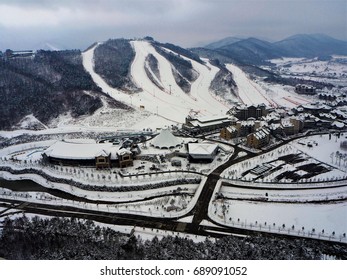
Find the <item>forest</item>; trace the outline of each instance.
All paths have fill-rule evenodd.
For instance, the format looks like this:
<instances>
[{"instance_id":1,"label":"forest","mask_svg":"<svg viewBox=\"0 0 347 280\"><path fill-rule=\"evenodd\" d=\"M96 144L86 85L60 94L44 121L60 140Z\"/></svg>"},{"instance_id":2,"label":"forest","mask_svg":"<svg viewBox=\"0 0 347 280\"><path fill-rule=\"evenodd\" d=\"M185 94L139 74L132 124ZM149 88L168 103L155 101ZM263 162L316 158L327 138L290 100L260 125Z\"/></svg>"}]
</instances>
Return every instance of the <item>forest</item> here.
<instances>
[{"instance_id":1,"label":"forest","mask_svg":"<svg viewBox=\"0 0 347 280\"><path fill-rule=\"evenodd\" d=\"M108 259L114 259L143 260L147 259L156 260L187 260L191 259L202 260L258 260L262 259L289 260L301 260L321 259L327 256L337 259L347 260L347 249L346 245L315 240L264 235L257 235L245 237L229 236L213 240L207 238L202 242L195 243L190 239L171 235L161 238L155 237L151 240L142 240L140 235L127 235L96 224L92 221L72 218L41 218L36 216L30 219L24 215L15 219L5 218L2 223L2 232L0 228L0 257L6 259L54 259L58 260L65 259L69 260L78 259L82 260L89 259L99 260Z\"/></svg>"},{"instance_id":2,"label":"forest","mask_svg":"<svg viewBox=\"0 0 347 280\"><path fill-rule=\"evenodd\" d=\"M135 56L135 53L128 39L110 39L104 43L97 46L94 52L95 68L95 72L99 74L111 87L120 89L129 92L135 92L139 90L133 82L132 82L130 74L130 67L133 60Z\"/></svg>"},{"instance_id":3,"label":"forest","mask_svg":"<svg viewBox=\"0 0 347 280\"><path fill-rule=\"evenodd\" d=\"M33 114L38 120L46 124L51 120L66 112L70 112L73 117L90 114L102 106L102 102L100 98L101 93L100 89L96 86L91 77L83 68L81 53L79 50L64 51L45 51L41 50L31 57L9 57L4 56L0 58L0 97L2 101L0 104L0 129L9 129L27 115ZM86 94L85 91L90 92L94 94Z\"/></svg>"}]
</instances>

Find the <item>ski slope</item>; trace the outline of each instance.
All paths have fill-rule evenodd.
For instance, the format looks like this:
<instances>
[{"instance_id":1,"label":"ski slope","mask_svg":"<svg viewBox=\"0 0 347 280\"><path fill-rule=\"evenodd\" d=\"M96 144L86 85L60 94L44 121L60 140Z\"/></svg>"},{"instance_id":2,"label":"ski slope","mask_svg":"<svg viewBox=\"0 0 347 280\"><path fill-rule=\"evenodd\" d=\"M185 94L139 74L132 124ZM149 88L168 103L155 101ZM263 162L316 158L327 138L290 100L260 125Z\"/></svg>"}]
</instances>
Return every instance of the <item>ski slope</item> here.
<instances>
[{"instance_id":1,"label":"ski slope","mask_svg":"<svg viewBox=\"0 0 347 280\"><path fill-rule=\"evenodd\" d=\"M123 102L137 109L143 108L148 111L156 115L163 120L178 123L183 123L187 115L192 111L198 112L203 116L208 116L224 114L230 107L230 106L215 98L208 89L219 68L207 64L203 65L182 56L181 57L192 62L195 71L199 72L199 77L191 84L191 94L184 93L180 87L176 84L172 71L170 62L165 59L164 57L157 53L153 46L148 41L132 41L131 43L135 52L135 57L131 67L131 76L134 83L143 90L138 93L129 94L113 88L108 85L94 70L94 51L96 46L83 53L83 64L87 72L89 72L96 84L106 93L116 100ZM151 53L158 61L158 66L160 74L160 84L164 90L159 89L148 77L144 69L146 57Z\"/></svg>"},{"instance_id":2,"label":"ski slope","mask_svg":"<svg viewBox=\"0 0 347 280\"><path fill-rule=\"evenodd\" d=\"M238 88L238 92L239 96L243 103L247 105L257 105L263 103L274 108L281 107L292 108L302 104L306 104L311 102L312 97L300 95L294 92L294 88L277 84L273 84L267 83L263 81L255 81L251 80L243 70L236 66L232 64L227 64L227 69L233 73L233 76Z\"/></svg>"},{"instance_id":3,"label":"ski slope","mask_svg":"<svg viewBox=\"0 0 347 280\"><path fill-rule=\"evenodd\" d=\"M274 102L266 96L266 92L256 83L248 78L245 72L238 67L232 64L227 64L226 66L229 71L232 72L233 76L238 88L238 92L239 96L243 103L247 105L254 105L263 103L268 106L277 107L275 102Z\"/></svg>"}]
</instances>

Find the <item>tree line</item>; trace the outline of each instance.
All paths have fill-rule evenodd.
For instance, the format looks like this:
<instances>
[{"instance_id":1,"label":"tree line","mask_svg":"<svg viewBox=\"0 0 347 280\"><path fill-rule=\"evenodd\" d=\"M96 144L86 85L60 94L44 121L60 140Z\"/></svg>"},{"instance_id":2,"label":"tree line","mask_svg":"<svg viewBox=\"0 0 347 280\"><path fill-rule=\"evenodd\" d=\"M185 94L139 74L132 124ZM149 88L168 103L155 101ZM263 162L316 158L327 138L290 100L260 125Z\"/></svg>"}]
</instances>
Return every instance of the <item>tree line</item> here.
<instances>
[{"instance_id":1,"label":"tree line","mask_svg":"<svg viewBox=\"0 0 347 280\"><path fill-rule=\"evenodd\" d=\"M38 120L46 124L53 119L64 113L69 112L74 117L93 113L102 106L101 96L108 98L94 82L89 74L85 70L83 66L81 52L78 50L56 51L48 51L40 50L30 57L19 57L7 58L6 56L0 57L0 97L2 102L0 104L0 129L9 129L27 115L33 114ZM113 103L114 106L122 105ZM90 94L86 94L87 90Z\"/></svg>"},{"instance_id":2,"label":"tree line","mask_svg":"<svg viewBox=\"0 0 347 280\"><path fill-rule=\"evenodd\" d=\"M170 234L160 239L156 236L151 240L142 240L140 236L123 234L106 227L102 227L91 221L72 218L55 218L45 219L37 217L30 219L25 216L14 219L6 218L3 222L3 228L0 234L0 257L7 259L125 259L158 259L162 260L179 259L184 260L188 259L209 260L217 259L224 260L245 259L249 260L268 259L294 259L298 260L321 259L324 254L332 256L338 259L347 259L347 249L346 245L313 240L262 235L249 236L244 238L233 236L229 236L218 239L214 242L208 238L200 242L195 242L191 239L185 238Z\"/></svg>"}]
</instances>

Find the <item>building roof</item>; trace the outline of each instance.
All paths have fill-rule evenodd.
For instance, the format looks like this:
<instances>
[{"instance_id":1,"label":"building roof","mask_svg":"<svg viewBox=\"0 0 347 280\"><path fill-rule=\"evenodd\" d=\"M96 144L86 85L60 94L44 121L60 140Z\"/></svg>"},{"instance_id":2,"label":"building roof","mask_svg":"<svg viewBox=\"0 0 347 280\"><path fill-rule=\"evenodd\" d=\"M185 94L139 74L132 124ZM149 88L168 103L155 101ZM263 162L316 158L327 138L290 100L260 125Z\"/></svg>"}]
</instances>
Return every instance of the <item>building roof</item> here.
<instances>
[{"instance_id":1,"label":"building roof","mask_svg":"<svg viewBox=\"0 0 347 280\"><path fill-rule=\"evenodd\" d=\"M209 116L199 117L195 120L197 120L202 123L211 122L219 121L223 120L225 120L223 121L228 120L229 116L223 115L224 116L219 115L217 116Z\"/></svg>"},{"instance_id":2,"label":"building roof","mask_svg":"<svg viewBox=\"0 0 347 280\"><path fill-rule=\"evenodd\" d=\"M332 126L334 126L338 128L343 128L345 126L344 123L338 121L334 121L332 124Z\"/></svg>"},{"instance_id":3,"label":"building roof","mask_svg":"<svg viewBox=\"0 0 347 280\"><path fill-rule=\"evenodd\" d=\"M128 150L124 148L122 148L118 150L117 153L119 155L125 155L130 154L132 153Z\"/></svg>"},{"instance_id":4,"label":"building roof","mask_svg":"<svg viewBox=\"0 0 347 280\"><path fill-rule=\"evenodd\" d=\"M254 126L255 125L255 121L252 119L253 120L249 119L248 120L242 121L240 121L241 126Z\"/></svg>"},{"instance_id":5,"label":"building roof","mask_svg":"<svg viewBox=\"0 0 347 280\"><path fill-rule=\"evenodd\" d=\"M270 133L269 130L268 130L264 128L263 128L259 130L254 133L254 137L259 140L263 139L268 137Z\"/></svg>"},{"instance_id":6,"label":"building roof","mask_svg":"<svg viewBox=\"0 0 347 280\"><path fill-rule=\"evenodd\" d=\"M165 149L174 148L178 146L182 143L181 139L180 139L175 136L167 129L162 129L159 135L156 136L153 140L151 144L155 147L161 149Z\"/></svg>"},{"instance_id":7,"label":"building roof","mask_svg":"<svg viewBox=\"0 0 347 280\"><path fill-rule=\"evenodd\" d=\"M47 156L55 158L77 160L89 160L94 159L99 156L107 156L111 154L111 159L117 159L117 153L119 149L119 146L115 146L111 143L93 143L86 141L85 143L81 142L80 143L76 142L64 141L58 141L48 148L44 152Z\"/></svg>"},{"instance_id":8,"label":"building roof","mask_svg":"<svg viewBox=\"0 0 347 280\"><path fill-rule=\"evenodd\" d=\"M222 120L218 120L212 121L213 120L206 122L201 122L197 120L191 121L191 124L195 127L206 127L210 126L217 125L228 122L230 122L230 120L226 119L220 119Z\"/></svg>"},{"instance_id":9,"label":"building roof","mask_svg":"<svg viewBox=\"0 0 347 280\"><path fill-rule=\"evenodd\" d=\"M227 127L226 130L231 133L237 132L237 130L235 126L229 126L231 127Z\"/></svg>"},{"instance_id":10,"label":"building roof","mask_svg":"<svg viewBox=\"0 0 347 280\"><path fill-rule=\"evenodd\" d=\"M190 155L212 155L214 152L218 147L218 145L217 144L203 143L189 143L188 146L188 151Z\"/></svg>"}]
</instances>

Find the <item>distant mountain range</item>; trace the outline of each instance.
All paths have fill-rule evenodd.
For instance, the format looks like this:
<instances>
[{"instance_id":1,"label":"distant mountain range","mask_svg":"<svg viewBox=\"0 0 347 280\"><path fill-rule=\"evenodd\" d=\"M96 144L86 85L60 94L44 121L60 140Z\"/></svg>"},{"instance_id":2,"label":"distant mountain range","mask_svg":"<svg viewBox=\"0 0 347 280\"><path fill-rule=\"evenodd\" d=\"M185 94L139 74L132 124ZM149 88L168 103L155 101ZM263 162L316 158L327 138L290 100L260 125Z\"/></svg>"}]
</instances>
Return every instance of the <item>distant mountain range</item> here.
<instances>
[{"instance_id":1,"label":"distant mountain range","mask_svg":"<svg viewBox=\"0 0 347 280\"><path fill-rule=\"evenodd\" d=\"M280 41L272 43L267 41L254 38L241 39L238 37L229 37L207 45L203 49L213 50L214 54L219 54L230 58L241 63L256 65L267 63L266 61L272 59L282 57L305 57L309 58L316 57L324 57L334 55L347 55L347 41L338 40L323 34L300 34L292 36Z\"/></svg>"}]
</instances>

